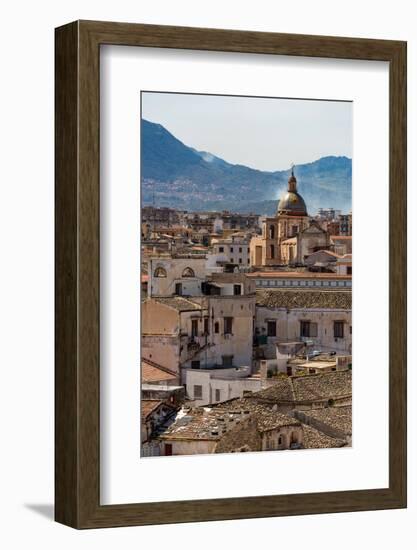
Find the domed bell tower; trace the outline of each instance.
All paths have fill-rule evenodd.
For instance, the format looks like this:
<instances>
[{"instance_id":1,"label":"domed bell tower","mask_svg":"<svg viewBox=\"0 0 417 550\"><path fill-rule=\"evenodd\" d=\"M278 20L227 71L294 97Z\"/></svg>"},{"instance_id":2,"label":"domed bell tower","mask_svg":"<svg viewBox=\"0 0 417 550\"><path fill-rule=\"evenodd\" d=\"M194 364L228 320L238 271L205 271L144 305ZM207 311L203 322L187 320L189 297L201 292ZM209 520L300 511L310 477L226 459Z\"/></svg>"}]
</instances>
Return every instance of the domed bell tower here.
<instances>
[{"instance_id":1,"label":"domed bell tower","mask_svg":"<svg viewBox=\"0 0 417 550\"><path fill-rule=\"evenodd\" d=\"M278 228L278 242L280 254L280 258L283 263L290 263L294 261L297 255L297 246L296 239L297 235L307 227L309 219L305 202L303 198L297 191L297 180L294 173L294 167L293 165L288 182L287 192L281 198L278 204L277 212Z\"/></svg>"}]
</instances>

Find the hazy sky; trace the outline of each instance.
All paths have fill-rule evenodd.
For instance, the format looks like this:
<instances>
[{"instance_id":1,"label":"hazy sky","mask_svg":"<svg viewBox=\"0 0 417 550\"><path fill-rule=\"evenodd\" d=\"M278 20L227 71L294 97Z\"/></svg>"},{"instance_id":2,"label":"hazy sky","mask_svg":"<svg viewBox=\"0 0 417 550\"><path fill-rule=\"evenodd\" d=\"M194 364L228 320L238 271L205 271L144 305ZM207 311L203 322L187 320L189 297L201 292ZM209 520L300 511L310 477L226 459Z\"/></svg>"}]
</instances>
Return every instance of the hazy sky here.
<instances>
[{"instance_id":1,"label":"hazy sky","mask_svg":"<svg viewBox=\"0 0 417 550\"><path fill-rule=\"evenodd\" d=\"M346 102L224 96L142 92L142 118L161 124L176 137L187 145L202 151L207 151L233 164L241 164L259 169L272 171L290 168L290 164L300 164L314 161L321 157L331 155L352 157L352 103Z\"/></svg>"}]
</instances>

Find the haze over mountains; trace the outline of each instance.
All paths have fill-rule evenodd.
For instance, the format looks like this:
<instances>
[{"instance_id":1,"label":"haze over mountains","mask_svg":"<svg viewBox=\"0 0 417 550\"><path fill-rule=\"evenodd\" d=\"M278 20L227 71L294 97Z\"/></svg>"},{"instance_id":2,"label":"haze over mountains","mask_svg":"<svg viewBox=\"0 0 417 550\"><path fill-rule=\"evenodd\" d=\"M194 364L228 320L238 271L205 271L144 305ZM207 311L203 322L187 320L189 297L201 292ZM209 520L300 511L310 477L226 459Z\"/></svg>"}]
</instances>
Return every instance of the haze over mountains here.
<instances>
[{"instance_id":1,"label":"haze over mountains","mask_svg":"<svg viewBox=\"0 0 417 550\"><path fill-rule=\"evenodd\" d=\"M142 205L167 206L188 211L227 210L244 213L251 212L263 215L272 215L276 213L277 200L286 189L290 170L270 172L257 170L246 166L231 164L208 152L198 151L184 144L161 125L141 119L141 151ZM298 190L305 200L309 214L315 214L319 207L333 207L347 214L351 209L352 160L346 157L327 156L307 164L297 165L294 170L297 178ZM259 147L263 146L260 138Z\"/></svg>"}]
</instances>

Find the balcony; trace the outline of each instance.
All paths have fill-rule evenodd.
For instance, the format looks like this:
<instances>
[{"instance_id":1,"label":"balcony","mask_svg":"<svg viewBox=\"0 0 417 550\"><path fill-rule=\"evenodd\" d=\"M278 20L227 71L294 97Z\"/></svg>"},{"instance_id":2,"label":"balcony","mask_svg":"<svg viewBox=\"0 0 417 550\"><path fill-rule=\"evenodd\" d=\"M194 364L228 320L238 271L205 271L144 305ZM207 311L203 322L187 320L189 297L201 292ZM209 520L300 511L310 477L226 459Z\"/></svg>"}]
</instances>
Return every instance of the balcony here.
<instances>
[{"instance_id":1,"label":"balcony","mask_svg":"<svg viewBox=\"0 0 417 550\"><path fill-rule=\"evenodd\" d=\"M206 334L200 334L202 335L194 336L188 336L187 346L187 350L191 351L199 349L207 345L208 343L208 335Z\"/></svg>"}]
</instances>

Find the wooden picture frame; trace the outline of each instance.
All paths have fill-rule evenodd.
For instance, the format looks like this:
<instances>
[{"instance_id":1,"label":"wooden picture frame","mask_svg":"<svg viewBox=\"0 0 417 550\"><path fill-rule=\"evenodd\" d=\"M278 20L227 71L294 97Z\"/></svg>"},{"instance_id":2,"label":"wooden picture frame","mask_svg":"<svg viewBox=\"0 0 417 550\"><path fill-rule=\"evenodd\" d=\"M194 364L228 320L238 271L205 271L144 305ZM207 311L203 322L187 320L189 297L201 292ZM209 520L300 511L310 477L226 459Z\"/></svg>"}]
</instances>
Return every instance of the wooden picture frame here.
<instances>
[{"instance_id":1,"label":"wooden picture frame","mask_svg":"<svg viewBox=\"0 0 417 550\"><path fill-rule=\"evenodd\" d=\"M56 484L55 517L57 521L75 528L91 528L202 521L401 508L406 507L406 42L253 32L89 21L77 21L56 29L56 331L55 335L56 355L55 388ZM390 231L389 282L389 487L380 489L169 502L114 505L100 505L99 489L100 485L99 448L100 443L99 264L99 66L100 46L106 44L298 56L385 61L389 62L390 107L389 150L389 225Z\"/></svg>"}]
</instances>

